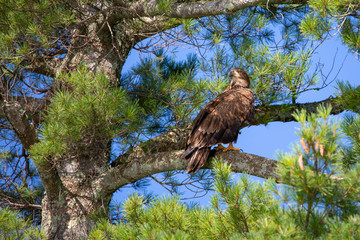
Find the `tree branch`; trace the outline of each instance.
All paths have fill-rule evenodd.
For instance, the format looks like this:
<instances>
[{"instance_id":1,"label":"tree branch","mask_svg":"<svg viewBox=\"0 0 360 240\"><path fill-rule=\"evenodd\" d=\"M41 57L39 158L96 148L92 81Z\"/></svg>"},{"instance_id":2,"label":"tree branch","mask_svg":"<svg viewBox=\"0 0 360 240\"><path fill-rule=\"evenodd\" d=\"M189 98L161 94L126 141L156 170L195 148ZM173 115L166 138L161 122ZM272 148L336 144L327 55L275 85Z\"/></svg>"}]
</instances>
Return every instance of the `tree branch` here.
<instances>
[{"instance_id":1,"label":"tree branch","mask_svg":"<svg viewBox=\"0 0 360 240\"><path fill-rule=\"evenodd\" d=\"M18 97L13 97L17 100L0 101L0 119L6 119L7 117L5 111L5 109L9 108L11 106L15 107L15 105L20 108L24 110L23 114L27 116L26 117L27 119L32 121L35 125L41 122L41 115L48 103L47 100L38 98L30 97L20 97L16 96Z\"/></svg>"},{"instance_id":2,"label":"tree branch","mask_svg":"<svg viewBox=\"0 0 360 240\"><path fill-rule=\"evenodd\" d=\"M98 197L105 196L111 194L121 187L127 184L133 183L143 178L160 172L176 170L182 170L186 168L188 161L189 160L180 158L180 157L184 150L178 150L166 152L159 152L151 154L146 154L139 149L130 155L127 162L110 169L109 171L102 175L95 181L93 186ZM242 173L246 173L263 178L278 178L275 173L276 163L278 163L274 160L251 154L231 151L232 152L217 152L213 151L214 156L209 159L203 168L204 169L210 169L212 166L212 161L216 158L221 158L232 166L232 171Z\"/></svg>"},{"instance_id":3,"label":"tree branch","mask_svg":"<svg viewBox=\"0 0 360 240\"><path fill-rule=\"evenodd\" d=\"M37 204L25 203L20 203L12 201L9 196L2 194L0 194L0 206L2 207L6 207L14 209L25 209L30 208L34 209L41 210L41 205Z\"/></svg>"},{"instance_id":4,"label":"tree branch","mask_svg":"<svg viewBox=\"0 0 360 240\"><path fill-rule=\"evenodd\" d=\"M342 105L336 102L337 98L329 98L324 100L316 102L306 103L287 104L277 105L260 106L256 108L256 112L254 121L250 125L256 125L265 124L276 121L282 122L286 122L295 121L294 117L291 115L298 110L305 109L309 113L315 113L318 106L322 104L331 105L332 109L331 114L336 115L346 110Z\"/></svg>"},{"instance_id":5,"label":"tree branch","mask_svg":"<svg viewBox=\"0 0 360 240\"><path fill-rule=\"evenodd\" d=\"M33 73L40 74L49 77L54 78L56 75L56 71L59 67L63 60L62 58L46 58L44 57L42 58L38 57L40 58L35 58L30 62L25 65L23 69L24 69ZM63 54L68 53L65 50Z\"/></svg>"},{"instance_id":6,"label":"tree branch","mask_svg":"<svg viewBox=\"0 0 360 240\"><path fill-rule=\"evenodd\" d=\"M286 122L293 121L295 120L291 114L296 110L305 109L310 113L315 112L317 107L321 104L328 104L332 106L332 110L331 114L339 114L345 110L340 104L336 103L337 98L330 98L322 101L309 103L289 104L262 106L257 107L254 121L250 124L245 126L265 124L275 121ZM49 102L43 99L28 97L16 97L16 101L23 108L28 119L37 124L41 122L41 114L45 109ZM168 149L168 142L176 142L178 148L171 148L172 150L179 149L179 141L183 140L187 135L189 128L172 131L170 135L166 135L166 139L163 137L157 137L151 140L151 144L146 144L150 150L154 148L155 151L159 151L159 149ZM0 102L0 119L6 119L3 110L4 101Z\"/></svg>"},{"instance_id":7,"label":"tree branch","mask_svg":"<svg viewBox=\"0 0 360 240\"><path fill-rule=\"evenodd\" d=\"M12 102L8 102L5 100L2 105L2 114L6 119L9 123L20 141L25 149L29 149L31 145L39 141L36 130L33 124L30 123L26 115L26 111L22 107L19 102L16 101Z\"/></svg>"},{"instance_id":8,"label":"tree branch","mask_svg":"<svg viewBox=\"0 0 360 240\"><path fill-rule=\"evenodd\" d=\"M12 102L8 102L4 100L1 105L2 107L2 114L10 124L17 137L20 141L22 145L25 149L29 150L31 146L39 141L38 135L35 127L29 120L26 114L26 110L22 107L20 103L16 101ZM36 163L36 167L45 189L48 194L55 196L59 189L59 186L61 186L61 182L56 170L50 162L46 160Z\"/></svg>"},{"instance_id":9,"label":"tree branch","mask_svg":"<svg viewBox=\"0 0 360 240\"><path fill-rule=\"evenodd\" d=\"M162 16L172 18L179 18L183 19L192 18L196 18L213 15L230 14L248 7L271 4L306 4L308 0L231 0L223 1L225 0L211 1L198 1L171 3L171 6L165 7L166 11L159 5L159 1L155 0L149 1L138 1L134 3L127 4L122 1L115 1L115 6L121 10L116 12L117 17L126 18L149 17ZM125 9L128 11L123 11Z\"/></svg>"}]
</instances>

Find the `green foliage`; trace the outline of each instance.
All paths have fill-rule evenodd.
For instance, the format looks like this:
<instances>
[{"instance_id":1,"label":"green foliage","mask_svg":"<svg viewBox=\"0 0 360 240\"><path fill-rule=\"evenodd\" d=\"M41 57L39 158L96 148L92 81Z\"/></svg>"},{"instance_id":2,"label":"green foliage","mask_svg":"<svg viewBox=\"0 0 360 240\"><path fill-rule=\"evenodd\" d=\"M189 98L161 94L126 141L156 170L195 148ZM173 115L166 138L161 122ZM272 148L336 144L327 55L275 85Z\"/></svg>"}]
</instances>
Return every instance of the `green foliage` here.
<instances>
[{"instance_id":1,"label":"green foliage","mask_svg":"<svg viewBox=\"0 0 360 240\"><path fill-rule=\"evenodd\" d=\"M141 125L142 117L142 110L136 101L131 101L125 91L121 88L116 88L111 85L105 75L91 73L85 68L79 68L77 71L59 76L57 80L69 88L57 91L54 97L45 117L45 122L42 131L42 139L39 143L34 145L31 150L32 156L36 159L41 159L50 155L56 156L67 151L79 154L83 153L87 149L92 149L98 147L98 144L106 144L110 139L120 136L126 138L125 144L133 138L132 134L136 132Z\"/></svg>"},{"instance_id":2,"label":"green foliage","mask_svg":"<svg viewBox=\"0 0 360 240\"><path fill-rule=\"evenodd\" d=\"M303 18L301 25L301 30L304 35L314 40L322 40L333 34L341 33L340 35L343 42L352 51L357 54L359 54L360 47L359 26L358 11L360 10L360 6L357 0L312 0L308 2L312 10Z\"/></svg>"},{"instance_id":3,"label":"green foliage","mask_svg":"<svg viewBox=\"0 0 360 240\"><path fill-rule=\"evenodd\" d=\"M278 173L284 185L282 191L275 191L287 205L290 211L290 215L296 220L297 225L301 227L307 233L309 238L324 236L328 231L332 227L326 224L339 220L353 222L352 216L357 217L360 209L357 205L358 197L358 190L360 187L360 165L354 158L350 161L344 157L344 152L349 146L342 144L343 138L352 137L353 133L345 129L350 125L346 120L342 132L339 124L328 117L332 108L321 106L317 108L317 113L307 114L304 110L297 112L294 116L297 121L301 123L302 127L298 134L301 138L300 143L294 147L294 153L290 154L280 154L279 161ZM356 138L357 143L351 142L350 147L359 150L359 145L360 139Z\"/></svg>"},{"instance_id":4,"label":"green foliage","mask_svg":"<svg viewBox=\"0 0 360 240\"><path fill-rule=\"evenodd\" d=\"M301 23L300 28L303 35L310 38L312 40L321 40L324 36L330 30L331 26L330 22L325 18L320 16L318 13L315 12L310 14L306 15Z\"/></svg>"},{"instance_id":5,"label":"green foliage","mask_svg":"<svg viewBox=\"0 0 360 240\"><path fill-rule=\"evenodd\" d=\"M19 0L15 1L5 0L0 3L0 60L1 58L0 64L4 63L3 61L17 65L26 58L31 58L43 50L50 52L61 46L54 46L54 37L64 38L65 33L60 30L74 22L74 18L70 10L65 8L66 4L61 1L33 1Z\"/></svg>"},{"instance_id":6,"label":"green foliage","mask_svg":"<svg viewBox=\"0 0 360 240\"><path fill-rule=\"evenodd\" d=\"M295 103L296 100L300 93L304 92L308 88L318 82L316 73L311 74L307 74L311 64L311 52L308 50L298 53L294 52L286 53L277 52L273 54L266 48L261 48L253 51L254 55L250 65L254 67L254 73L252 78L255 79L253 87L254 87L254 93L257 97L257 100L263 104L270 104L276 102L285 101Z\"/></svg>"},{"instance_id":7,"label":"green foliage","mask_svg":"<svg viewBox=\"0 0 360 240\"><path fill-rule=\"evenodd\" d=\"M338 91L337 94L337 103L343 105L345 109L348 109L356 113L360 113L360 106L359 102L360 96L360 89L359 85L358 87L351 86L351 84L347 82L340 82L339 80L337 88Z\"/></svg>"},{"instance_id":8,"label":"green foliage","mask_svg":"<svg viewBox=\"0 0 360 240\"><path fill-rule=\"evenodd\" d=\"M241 233L251 231L251 225L261 219L266 212L271 212L274 208L278 209L278 204L269 194L265 186L260 184L256 184L252 181L249 180L248 176L242 175L237 183L233 183L231 180L231 173L230 166L219 161L215 162L215 175L214 190L216 193L212 196L211 201L212 207L219 217L221 223L219 227L224 226L219 232L231 232L237 229ZM225 226L229 223L231 227Z\"/></svg>"},{"instance_id":9,"label":"green foliage","mask_svg":"<svg viewBox=\"0 0 360 240\"><path fill-rule=\"evenodd\" d=\"M200 107L224 89L227 84L226 75L232 67L243 67L250 75L257 104L266 105L288 102L295 103L299 94L310 89L317 81L317 72L310 72L311 58L315 48L305 38L321 41L338 32L343 42L354 53L360 53L359 16L359 0L311 0L308 6L269 5L247 8L230 15L214 16L197 19L167 19L154 17L154 25L148 26L148 22L137 23L138 19L131 19L133 28L126 32L137 34L126 37L135 41L165 28L183 23L182 28L186 35L174 35L182 40L197 46L208 46L214 50L214 57L204 54L204 60L200 61L192 55L183 61L177 61L160 51L155 53L153 58L142 59L139 65L122 75L120 87L111 86L106 76L90 73L84 68L60 76L54 81L62 87L54 95L47 110L44 123L41 127L41 141L32 148L30 153L38 165L49 156L66 159L68 155L82 154L101 150L107 155L110 141L120 142L122 152L135 145L145 138L152 137L169 129L187 124ZM157 198L149 203L139 196L133 196L124 204L122 221L114 225L103 219L92 232L93 239L113 238L124 239L236 239L243 238L256 239L351 238L359 235L358 194L359 185L360 127L360 117L353 115L348 115L340 125L328 119L329 109L322 107L317 114L309 115L301 111L295 116L303 127L299 133L301 141L292 154L280 155L279 172L284 187L277 187L273 181L258 185L243 175L238 182L233 182L229 166L217 162L215 169L214 195L208 208L189 208L176 198ZM61 59L72 39L68 27L81 18L85 24L96 22L96 17L81 16L86 6L95 12L112 14L113 11L103 11L91 1L79 2L81 9L62 1L15 1L5 0L0 3L0 64L5 97L38 95L29 91L33 88L40 89L41 79L36 75L35 82L23 70L39 59L46 61L55 58ZM2 194L17 200L39 204L44 190L38 185L28 186L29 178L21 178L22 171L14 171L10 173L17 176L8 189L0 189ZM30 238L28 224L7 210L1 210L1 231L10 238ZM359 89L344 83L339 83L339 101L345 108L359 113ZM128 19L116 20L111 16L101 29L100 35L109 30L117 38L125 35L116 33L122 25L129 26ZM174 2L169 0L157 0L159 13L167 11ZM173 184L176 180L173 172L163 175ZM199 68L207 78L198 81ZM85 49L76 46L71 50L76 54ZM34 176L35 169L30 164L28 176ZM115 47L132 46L133 42L126 44L118 43ZM101 216L100 211L92 213L94 219ZM14 162L8 161L13 168L18 168ZM46 78L45 82L51 85L52 79ZM92 35L88 38L96 41L97 37ZM11 158L7 152L2 158ZM150 32L141 29L146 25ZM123 52L130 49L113 49ZM5 92L6 86L13 92ZM19 157L27 158L25 153Z\"/></svg>"},{"instance_id":10,"label":"green foliage","mask_svg":"<svg viewBox=\"0 0 360 240\"><path fill-rule=\"evenodd\" d=\"M258 235L268 239L271 236L281 238L297 236L294 223L290 220L286 218L283 211L279 211L279 202L273 198L269 191L268 187L272 187L272 183L266 184L256 184L250 180L246 175L242 176L239 182L235 183L231 180L232 176L229 165L216 161L215 164L215 176L214 189L216 193L212 198L211 203L211 207L203 208L197 207L189 208L176 197L168 198L157 198L146 205L143 197L136 195L130 196L123 206L123 219L115 226L104 220L100 221L90 234L90 239L101 239L105 237L112 239L235 239L247 237L251 239L257 239ZM279 228L279 224L284 224L284 230ZM280 219L285 216L284 220Z\"/></svg>"},{"instance_id":11,"label":"green foliage","mask_svg":"<svg viewBox=\"0 0 360 240\"><path fill-rule=\"evenodd\" d=\"M314 52L311 45L307 45L302 37L298 26L303 16L303 8L299 7L292 10L278 8L272 9L273 14L260 8L242 10L232 15L216 17L210 17L207 19L202 19L199 23L206 26L205 30L207 38L215 48L214 53L210 60L207 58L200 62L200 67L205 73L214 75L214 78L220 78L226 76L230 69L234 67L240 67L245 69L250 76L252 88L256 97L256 104L263 105L267 105L286 102L295 103L300 94L311 89L318 81L318 72L310 70L312 56ZM281 34L281 45L278 41L276 34ZM284 21L279 23L277 17L282 18ZM279 29L279 32L274 32L274 28ZM221 39L216 36L220 35Z\"/></svg>"},{"instance_id":12,"label":"green foliage","mask_svg":"<svg viewBox=\"0 0 360 240\"><path fill-rule=\"evenodd\" d=\"M342 131L346 134L349 145L348 147L342 149L342 154L344 166L349 168L353 167L353 165L359 162L360 162L360 116L358 115L347 115L342 123L341 128L342 126Z\"/></svg>"},{"instance_id":13,"label":"green foliage","mask_svg":"<svg viewBox=\"0 0 360 240\"><path fill-rule=\"evenodd\" d=\"M343 24L343 27L341 33L342 40L344 44L348 46L350 50L354 52L359 54L360 52L360 20L358 19L346 19Z\"/></svg>"},{"instance_id":14,"label":"green foliage","mask_svg":"<svg viewBox=\"0 0 360 240\"><path fill-rule=\"evenodd\" d=\"M164 12L168 11L171 6L174 3L170 0L157 0L158 9L160 12Z\"/></svg>"},{"instance_id":15,"label":"green foliage","mask_svg":"<svg viewBox=\"0 0 360 240\"><path fill-rule=\"evenodd\" d=\"M210 64L203 62L204 69L224 69L227 73L230 69L229 63L237 65L242 67L247 70L251 80L251 86L255 96L257 104L265 105L269 105L274 103L285 102L295 103L299 95L307 90L318 82L317 72L309 73L311 62L312 51L308 50L297 52L288 52L279 51L273 52L265 45L254 47L250 41L246 46L237 46L238 48L234 49L235 55L233 61L224 57L224 51L220 50L215 54L215 61Z\"/></svg>"},{"instance_id":16,"label":"green foliage","mask_svg":"<svg viewBox=\"0 0 360 240\"><path fill-rule=\"evenodd\" d=\"M176 125L180 126L189 121L189 117L193 114L194 110L198 109L200 104L204 102L208 97L209 82L202 80L195 79L196 71L197 59L195 55L188 55L185 61L177 61L170 57L165 55L163 51L154 52L155 58L150 57L142 59L140 63L134 67L127 73L122 76L121 82L121 86L129 91L133 99L137 101L144 110L146 116L144 124L144 133L162 132Z\"/></svg>"},{"instance_id":17,"label":"green foliage","mask_svg":"<svg viewBox=\"0 0 360 240\"><path fill-rule=\"evenodd\" d=\"M0 209L0 235L2 239L25 239L23 240L32 239L42 239L43 235L37 227L34 227L28 222L19 217L19 214L14 211L9 210L5 208L6 209Z\"/></svg>"},{"instance_id":18,"label":"green foliage","mask_svg":"<svg viewBox=\"0 0 360 240\"><path fill-rule=\"evenodd\" d=\"M182 19L182 23L181 26L186 34L190 37L194 37L199 31L200 28L199 25L196 20L192 19Z\"/></svg>"},{"instance_id":19,"label":"green foliage","mask_svg":"<svg viewBox=\"0 0 360 240\"><path fill-rule=\"evenodd\" d=\"M329 228L329 234L325 236L322 236L321 239L331 239L335 240L352 239L358 239L360 235L360 216L358 215L354 215L344 220L337 217L333 219L329 220L327 220L327 225Z\"/></svg>"}]
</instances>

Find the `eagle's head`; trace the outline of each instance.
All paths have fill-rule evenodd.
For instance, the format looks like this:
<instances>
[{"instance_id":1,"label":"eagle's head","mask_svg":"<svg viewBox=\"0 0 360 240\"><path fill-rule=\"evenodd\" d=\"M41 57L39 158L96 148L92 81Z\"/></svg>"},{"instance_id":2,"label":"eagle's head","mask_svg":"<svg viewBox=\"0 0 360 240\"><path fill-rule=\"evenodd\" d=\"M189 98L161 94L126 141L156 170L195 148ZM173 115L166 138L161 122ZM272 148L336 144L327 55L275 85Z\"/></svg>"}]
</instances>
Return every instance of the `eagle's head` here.
<instances>
[{"instance_id":1,"label":"eagle's head","mask_svg":"<svg viewBox=\"0 0 360 240\"><path fill-rule=\"evenodd\" d=\"M234 68L229 72L229 76L232 80L229 86L230 88L230 89L238 87L243 87L247 88L250 86L250 82L249 78L247 74L243 69L239 68Z\"/></svg>"}]
</instances>

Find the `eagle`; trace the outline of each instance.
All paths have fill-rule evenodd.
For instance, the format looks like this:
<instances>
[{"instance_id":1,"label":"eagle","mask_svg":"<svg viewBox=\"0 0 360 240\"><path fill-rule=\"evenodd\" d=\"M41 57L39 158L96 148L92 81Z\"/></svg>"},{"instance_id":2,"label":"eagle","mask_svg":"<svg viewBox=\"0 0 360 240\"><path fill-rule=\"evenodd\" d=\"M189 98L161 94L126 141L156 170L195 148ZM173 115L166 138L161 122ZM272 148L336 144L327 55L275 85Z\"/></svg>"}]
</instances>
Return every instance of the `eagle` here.
<instances>
[{"instance_id":1,"label":"eagle","mask_svg":"<svg viewBox=\"0 0 360 240\"><path fill-rule=\"evenodd\" d=\"M190 173L198 171L206 162L210 153L210 148L214 145L218 144L217 150L222 149L223 151L234 150L240 151L241 150L233 147L232 142L236 142L239 131L244 124L253 120L255 111L254 102L254 96L252 91L249 87L250 81L246 72L240 68L234 68L228 73L231 79L230 83L224 91L206 105L199 113L193 122L193 126L186 143L186 148L181 157L189 160L186 171ZM221 144L229 144L229 148L224 148Z\"/></svg>"}]
</instances>

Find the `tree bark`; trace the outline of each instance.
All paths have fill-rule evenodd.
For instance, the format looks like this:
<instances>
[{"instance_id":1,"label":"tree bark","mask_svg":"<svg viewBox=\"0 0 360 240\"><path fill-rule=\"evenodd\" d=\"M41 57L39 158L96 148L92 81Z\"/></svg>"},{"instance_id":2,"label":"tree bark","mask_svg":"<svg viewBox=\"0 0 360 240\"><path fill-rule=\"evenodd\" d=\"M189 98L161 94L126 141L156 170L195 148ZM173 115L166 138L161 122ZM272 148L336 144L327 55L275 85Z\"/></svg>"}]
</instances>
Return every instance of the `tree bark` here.
<instances>
[{"instance_id":1,"label":"tree bark","mask_svg":"<svg viewBox=\"0 0 360 240\"><path fill-rule=\"evenodd\" d=\"M187 18L196 18L213 15L230 14L248 7L275 4L306 4L308 0L234 0L202 1L182 1L171 3L164 11L157 0L151 0L142 3L138 2L126 2L121 1L115 2L115 6L118 7L119 11L115 11L117 16L124 18L149 17L160 16L165 17L186 19ZM123 11L125 9L128 11Z\"/></svg>"},{"instance_id":2,"label":"tree bark","mask_svg":"<svg viewBox=\"0 0 360 240\"><path fill-rule=\"evenodd\" d=\"M46 194L42 202L42 220L41 227L48 239L87 239L89 232L94 225L97 218L106 216L108 212L108 208L111 198L111 194L104 198L94 199L94 190L85 185L84 181L77 179L75 183L83 183L80 191L75 192L63 185L60 189L58 197L54 199L53 197L46 193ZM72 189L74 184L71 184Z\"/></svg>"},{"instance_id":3,"label":"tree bark","mask_svg":"<svg viewBox=\"0 0 360 240\"><path fill-rule=\"evenodd\" d=\"M163 152L158 152L150 154L142 151L140 147L134 153L129 156L126 163L120 164L106 172L93 182L94 188L101 189L99 196L107 195L116 191L119 187L135 182L145 177L161 172L186 169L188 161L189 160L180 158L180 157L184 150L178 150ZM277 180L278 178L275 172L276 164L275 160L270 159L252 154L231 151L229 152L218 152L212 151L213 155L201 169L208 169L212 168L212 163L214 159L219 158L232 165L232 171L240 173L247 173L251 175L267 179L272 178Z\"/></svg>"},{"instance_id":4,"label":"tree bark","mask_svg":"<svg viewBox=\"0 0 360 240\"><path fill-rule=\"evenodd\" d=\"M42 229L49 239L86 239L90 230L93 226L99 217L106 217L108 212L108 207L113 193L105 195L99 196L99 189L94 188L92 183L96 177L106 171L109 160L107 156L109 150L107 144L109 140L102 139L89 144L80 150L75 146L70 146L66 153L60 157L54 159L50 156L36 165L38 166L44 161L51 164L53 171L52 175L58 175L58 181L56 185L49 186L46 190L46 194L42 203Z\"/></svg>"}]
</instances>

